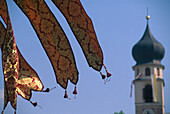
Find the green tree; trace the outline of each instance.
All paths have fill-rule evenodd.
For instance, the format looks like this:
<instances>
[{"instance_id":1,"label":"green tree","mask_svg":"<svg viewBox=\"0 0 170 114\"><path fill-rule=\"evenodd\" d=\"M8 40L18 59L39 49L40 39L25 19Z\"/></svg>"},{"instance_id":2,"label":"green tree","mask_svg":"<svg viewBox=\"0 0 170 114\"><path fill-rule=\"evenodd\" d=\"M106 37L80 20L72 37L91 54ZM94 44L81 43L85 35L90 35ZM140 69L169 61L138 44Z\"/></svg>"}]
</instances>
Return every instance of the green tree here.
<instances>
[{"instance_id":1,"label":"green tree","mask_svg":"<svg viewBox=\"0 0 170 114\"><path fill-rule=\"evenodd\" d=\"M119 112L114 112L114 114L125 114L122 110Z\"/></svg>"}]
</instances>

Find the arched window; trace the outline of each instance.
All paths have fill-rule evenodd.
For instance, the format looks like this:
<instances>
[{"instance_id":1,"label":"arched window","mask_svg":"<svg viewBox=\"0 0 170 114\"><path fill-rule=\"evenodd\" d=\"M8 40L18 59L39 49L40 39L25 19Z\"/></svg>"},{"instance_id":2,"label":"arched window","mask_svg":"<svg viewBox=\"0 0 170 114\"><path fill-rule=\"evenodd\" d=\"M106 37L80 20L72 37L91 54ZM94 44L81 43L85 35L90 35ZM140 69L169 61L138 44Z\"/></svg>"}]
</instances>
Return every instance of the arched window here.
<instances>
[{"instance_id":1,"label":"arched window","mask_svg":"<svg viewBox=\"0 0 170 114\"><path fill-rule=\"evenodd\" d=\"M143 90L143 98L145 101L146 102L153 102L153 97L152 90L152 86L148 84L148 86L147 84Z\"/></svg>"},{"instance_id":2,"label":"arched window","mask_svg":"<svg viewBox=\"0 0 170 114\"><path fill-rule=\"evenodd\" d=\"M145 76L150 76L150 68L147 67L145 70Z\"/></svg>"}]
</instances>

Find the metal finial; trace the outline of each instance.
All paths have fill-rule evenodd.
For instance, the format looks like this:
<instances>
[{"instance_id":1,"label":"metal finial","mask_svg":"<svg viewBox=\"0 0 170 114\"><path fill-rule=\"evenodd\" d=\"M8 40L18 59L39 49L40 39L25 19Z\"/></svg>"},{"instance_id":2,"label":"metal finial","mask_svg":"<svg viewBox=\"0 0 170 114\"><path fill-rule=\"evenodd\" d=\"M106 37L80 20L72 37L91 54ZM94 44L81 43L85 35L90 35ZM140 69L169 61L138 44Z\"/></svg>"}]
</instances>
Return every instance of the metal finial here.
<instances>
[{"instance_id":1,"label":"metal finial","mask_svg":"<svg viewBox=\"0 0 170 114\"><path fill-rule=\"evenodd\" d=\"M146 19L149 20L150 19L149 10L147 6L147 14Z\"/></svg>"}]
</instances>

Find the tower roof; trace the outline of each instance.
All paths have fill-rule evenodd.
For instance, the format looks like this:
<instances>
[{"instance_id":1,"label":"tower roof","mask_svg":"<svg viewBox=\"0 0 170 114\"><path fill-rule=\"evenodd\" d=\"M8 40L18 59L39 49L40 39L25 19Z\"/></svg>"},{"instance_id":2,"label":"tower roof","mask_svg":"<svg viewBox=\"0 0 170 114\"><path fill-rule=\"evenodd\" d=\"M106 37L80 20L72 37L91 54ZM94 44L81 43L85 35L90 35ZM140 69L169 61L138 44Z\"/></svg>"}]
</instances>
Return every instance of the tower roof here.
<instances>
[{"instance_id":1,"label":"tower roof","mask_svg":"<svg viewBox=\"0 0 170 114\"><path fill-rule=\"evenodd\" d=\"M132 50L132 53L134 60L135 58L136 64L137 65L149 63L153 63L160 64L160 61L163 59L165 52L164 48L161 43L158 42L153 36L150 30L149 26L148 21L150 17L151 16L147 16L146 18L147 20L147 24L144 34L140 40L135 44Z\"/></svg>"}]
</instances>

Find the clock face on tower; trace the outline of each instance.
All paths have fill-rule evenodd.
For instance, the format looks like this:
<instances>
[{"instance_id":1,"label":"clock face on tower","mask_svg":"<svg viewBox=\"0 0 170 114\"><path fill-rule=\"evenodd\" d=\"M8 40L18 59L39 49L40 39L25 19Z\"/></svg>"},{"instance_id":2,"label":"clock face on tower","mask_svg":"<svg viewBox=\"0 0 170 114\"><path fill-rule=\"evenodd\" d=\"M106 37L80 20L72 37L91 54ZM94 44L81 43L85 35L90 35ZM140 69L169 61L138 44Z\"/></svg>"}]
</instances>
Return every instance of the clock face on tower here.
<instances>
[{"instance_id":1,"label":"clock face on tower","mask_svg":"<svg viewBox=\"0 0 170 114\"><path fill-rule=\"evenodd\" d=\"M154 114L154 111L152 109L148 108L149 109L145 109L143 112L143 114Z\"/></svg>"}]
</instances>

